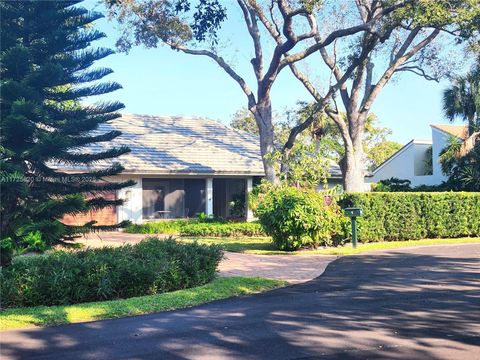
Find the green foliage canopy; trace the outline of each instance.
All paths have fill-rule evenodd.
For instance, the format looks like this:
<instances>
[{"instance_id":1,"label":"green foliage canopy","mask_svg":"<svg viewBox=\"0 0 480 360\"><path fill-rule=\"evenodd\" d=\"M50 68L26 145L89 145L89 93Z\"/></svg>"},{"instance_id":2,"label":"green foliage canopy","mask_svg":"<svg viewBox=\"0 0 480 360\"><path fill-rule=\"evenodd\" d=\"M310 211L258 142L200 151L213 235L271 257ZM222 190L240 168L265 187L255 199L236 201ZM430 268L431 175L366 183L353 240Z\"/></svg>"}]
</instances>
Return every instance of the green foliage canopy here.
<instances>
[{"instance_id":1,"label":"green foliage canopy","mask_svg":"<svg viewBox=\"0 0 480 360\"><path fill-rule=\"evenodd\" d=\"M308 246L313 247L332 244L332 238L341 233L341 216L340 209L333 199L313 190L300 189L283 185L272 187L266 192L258 196L258 203L255 212L268 235L272 236L273 241L279 249L289 251Z\"/></svg>"}]
</instances>

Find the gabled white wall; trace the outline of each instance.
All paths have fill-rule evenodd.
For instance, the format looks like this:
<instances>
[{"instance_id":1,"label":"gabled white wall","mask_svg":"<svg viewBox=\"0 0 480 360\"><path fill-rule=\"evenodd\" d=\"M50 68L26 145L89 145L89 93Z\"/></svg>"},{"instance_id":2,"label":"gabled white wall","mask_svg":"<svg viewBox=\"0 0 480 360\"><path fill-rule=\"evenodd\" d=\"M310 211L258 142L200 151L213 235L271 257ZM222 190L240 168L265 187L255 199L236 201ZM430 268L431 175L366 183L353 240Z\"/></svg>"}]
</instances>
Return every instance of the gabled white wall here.
<instances>
[{"instance_id":1,"label":"gabled white wall","mask_svg":"<svg viewBox=\"0 0 480 360\"><path fill-rule=\"evenodd\" d=\"M394 178L411 180L411 186L428 185L439 185L448 178L442 173L440 160L439 157L441 152L447 144L450 135L432 126L432 139L431 143L432 151L432 175L423 175L424 160L426 156L426 152L430 146L427 141L416 141L414 140L403 148L389 160L388 160L377 169L369 180L371 182L377 182L394 177Z\"/></svg>"},{"instance_id":2,"label":"gabled white wall","mask_svg":"<svg viewBox=\"0 0 480 360\"><path fill-rule=\"evenodd\" d=\"M413 162L414 170L414 176L423 176L432 175L431 169L427 169L427 162L431 160L431 156L430 149L431 145L427 144L420 144L416 143L414 146L414 164Z\"/></svg>"},{"instance_id":3,"label":"gabled white wall","mask_svg":"<svg viewBox=\"0 0 480 360\"><path fill-rule=\"evenodd\" d=\"M414 171L415 147L413 141L408 144L398 152L390 159L385 162L377 169L373 173L373 175L370 179L371 182L377 182L394 177L395 178L412 180L414 176Z\"/></svg>"},{"instance_id":4,"label":"gabled white wall","mask_svg":"<svg viewBox=\"0 0 480 360\"><path fill-rule=\"evenodd\" d=\"M408 144L406 145L383 164L373 172L373 176L368 181L374 183L391 178L404 179L411 181L411 186L428 185L436 185L442 182L432 174L425 174L425 162L429 149L432 145L430 141L422 140L413 140Z\"/></svg>"}]
</instances>

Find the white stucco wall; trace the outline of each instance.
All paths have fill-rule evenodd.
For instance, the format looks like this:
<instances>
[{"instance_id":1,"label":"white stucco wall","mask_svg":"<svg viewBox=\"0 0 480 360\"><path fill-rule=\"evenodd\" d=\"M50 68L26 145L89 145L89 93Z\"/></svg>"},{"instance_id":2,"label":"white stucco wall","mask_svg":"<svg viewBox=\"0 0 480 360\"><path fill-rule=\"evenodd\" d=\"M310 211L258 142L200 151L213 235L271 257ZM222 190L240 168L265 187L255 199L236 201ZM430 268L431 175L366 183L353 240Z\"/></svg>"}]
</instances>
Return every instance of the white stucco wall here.
<instances>
[{"instance_id":1,"label":"white stucco wall","mask_svg":"<svg viewBox=\"0 0 480 360\"><path fill-rule=\"evenodd\" d=\"M425 175L425 162L428 150L432 145L430 141L422 140L414 140L408 144L395 155L376 170L374 171L373 176L367 180L374 183L394 177L398 179L405 179L411 181L411 186L428 185L435 185L443 182L433 175Z\"/></svg>"},{"instance_id":2,"label":"white stucco wall","mask_svg":"<svg viewBox=\"0 0 480 360\"><path fill-rule=\"evenodd\" d=\"M429 144L414 144L414 176L419 176L432 175L431 169L427 169L427 160L431 160L431 155L429 152L431 145Z\"/></svg>"},{"instance_id":3,"label":"white stucco wall","mask_svg":"<svg viewBox=\"0 0 480 360\"><path fill-rule=\"evenodd\" d=\"M117 207L118 221L129 220L138 224L143 222L142 213L142 178L139 176L121 176L117 178L120 181L133 180L137 183L130 187L124 188L117 191L117 197L125 200L124 204Z\"/></svg>"},{"instance_id":4,"label":"white stucco wall","mask_svg":"<svg viewBox=\"0 0 480 360\"><path fill-rule=\"evenodd\" d=\"M374 171L373 176L368 180L371 182L377 182L394 177L400 179L407 179L412 181L414 177L414 168L415 150L414 143L412 142L399 151L395 156L383 164L376 170Z\"/></svg>"},{"instance_id":5,"label":"white stucco wall","mask_svg":"<svg viewBox=\"0 0 480 360\"><path fill-rule=\"evenodd\" d=\"M448 178L442 173L439 155L448 142L450 135L436 128L432 127L432 139L431 143L432 151L432 175L424 175L423 171L425 156L429 146L429 142L414 140L402 149L390 160L385 163L375 171L373 175L369 180L371 182L377 182L394 177L400 179L406 179L410 180L412 186L427 185L436 185L440 184Z\"/></svg>"}]
</instances>

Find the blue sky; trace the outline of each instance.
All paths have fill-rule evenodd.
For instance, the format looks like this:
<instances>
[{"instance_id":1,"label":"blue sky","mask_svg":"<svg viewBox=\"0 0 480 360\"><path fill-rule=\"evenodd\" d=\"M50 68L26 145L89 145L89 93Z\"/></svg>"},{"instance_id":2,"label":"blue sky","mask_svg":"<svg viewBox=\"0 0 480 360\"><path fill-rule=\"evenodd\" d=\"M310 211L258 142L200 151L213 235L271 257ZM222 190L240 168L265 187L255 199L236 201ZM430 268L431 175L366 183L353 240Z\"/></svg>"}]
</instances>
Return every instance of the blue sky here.
<instances>
[{"instance_id":1,"label":"blue sky","mask_svg":"<svg viewBox=\"0 0 480 360\"><path fill-rule=\"evenodd\" d=\"M126 105L125 112L132 113L163 115L184 115L210 117L228 124L235 111L246 105L246 98L239 86L210 59L175 52L165 47L154 49L145 49L137 46L128 54L117 53L101 61L98 65L110 67L115 72L107 78L120 83L124 88L103 98L120 100ZM414 138L431 138L430 123L447 123L441 112L441 91L449 84L430 82L413 75L405 74L395 82L388 84L376 101L372 110L378 117L381 125L393 129L392 139L403 144ZM299 101L311 101L310 96L286 68L280 75L272 90L272 102L275 110L280 112L293 107ZM251 49L250 40L239 23L231 21L224 30L228 37L235 40L236 51L231 51L226 55L234 59L235 68L249 80L251 72L248 53ZM96 28L106 33L108 38L94 44L113 47L118 35L114 25L104 18L96 22ZM91 9L96 0L88 0L82 5ZM96 10L102 10L97 5Z\"/></svg>"}]
</instances>

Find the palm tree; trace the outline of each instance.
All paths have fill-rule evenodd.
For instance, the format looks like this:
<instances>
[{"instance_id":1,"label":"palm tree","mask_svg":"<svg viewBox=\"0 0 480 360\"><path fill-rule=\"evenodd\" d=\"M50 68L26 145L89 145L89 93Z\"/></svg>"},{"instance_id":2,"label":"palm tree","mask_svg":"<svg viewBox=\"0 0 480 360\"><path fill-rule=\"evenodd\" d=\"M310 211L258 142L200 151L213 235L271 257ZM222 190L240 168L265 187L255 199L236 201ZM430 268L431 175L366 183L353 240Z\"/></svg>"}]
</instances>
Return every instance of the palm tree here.
<instances>
[{"instance_id":1,"label":"palm tree","mask_svg":"<svg viewBox=\"0 0 480 360\"><path fill-rule=\"evenodd\" d=\"M478 191L480 187L480 87L480 67L478 64L477 67L465 76L456 78L451 87L445 90L443 96L443 109L446 116L451 122L458 118L468 123L468 131L469 137L462 142L457 138L451 138L446 146L442 151L440 157L443 172L449 176L448 184L456 190Z\"/></svg>"},{"instance_id":2,"label":"palm tree","mask_svg":"<svg viewBox=\"0 0 480 360\"><path fill-rule=\"evenodd\" d=\"M452 166L456 160L466 156L476 145L480 140L480 67L477 63L477 67L464 76L454 79L452 86L444 91L443 98L443 109L446 116L451 122L459 118L468 123L468 131L469 137L461 143L452 142L442 151L441 159L444 169Z\"/></svg>"},{"instance_id":3,"label":"palm tree","mask_svg":"<svg viewBox=\"0 0 480 360\"><path fill-rule=\"evenodd\" d=\"M449 177L446 184L450 190L461 191L480 191L480 143L478 143L469 153L462 157L441 165L447 167Z\"/></svg>"},{"instance_id":4,"label":"palm tree","mask_svg":"<svg viewBox=\"0 0 480 360\"><path fill-rule=\"evenodd\" d=\"M463 142L458 138L454 137L449 137L446 147L440 152L440 160L443 173L448 176L448 180L445 184L449 190L460 191L480 191L480 131L472 134L468 139Z\"/></svg>"},{"instance_id":5,"label":"palm tree","mask_svg":"<svg viewBox=\"0 0 480 360\"><path fill-rule=\"evenodd\" d=\"M454 79L452 86L444 91L443 96L443 108L445 115L450 121L454 121L456 118L460 118L464 121L468 123L469 131L469 136L480 130L480 68L478 65L477 68L468 73L467 75Z\"/></svg>"}]
</instances>

